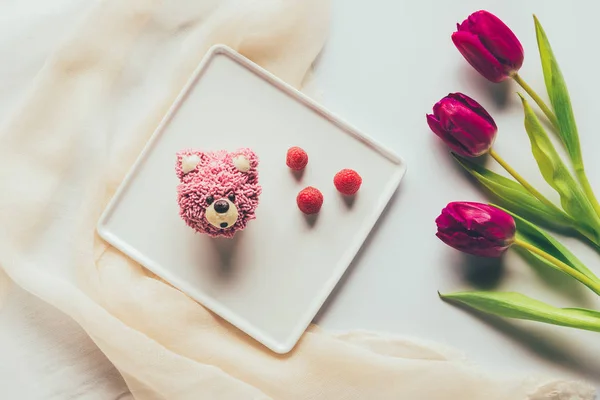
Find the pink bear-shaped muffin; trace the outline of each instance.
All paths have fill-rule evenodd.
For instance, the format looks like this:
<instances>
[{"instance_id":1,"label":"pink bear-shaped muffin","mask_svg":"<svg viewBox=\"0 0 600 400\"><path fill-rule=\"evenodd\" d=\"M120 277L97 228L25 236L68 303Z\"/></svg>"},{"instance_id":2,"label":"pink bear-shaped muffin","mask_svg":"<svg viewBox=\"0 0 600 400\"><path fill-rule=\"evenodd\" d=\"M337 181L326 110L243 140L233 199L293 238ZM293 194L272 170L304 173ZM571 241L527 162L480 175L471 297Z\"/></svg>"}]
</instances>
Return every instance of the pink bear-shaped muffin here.
<instances>
[{"instance_id":1,"label":"pink bear-shaped muffin","mask_svg":"<svg viewBox=\"0 0 600 400\"><path fill-rule=\"evenodd\" d=\"M177 188L180 215L186 224L198 232L207 234L213 237L233 237L236 232L244 229L249 221L256 218L255 211L258 205L261 188L258 183L258 158L252 150L246 148L231 152L223 151L211 152L205 152L194 150L183 150L177 153L176 172L180 182Z\"/></svg>"}]
</instances>

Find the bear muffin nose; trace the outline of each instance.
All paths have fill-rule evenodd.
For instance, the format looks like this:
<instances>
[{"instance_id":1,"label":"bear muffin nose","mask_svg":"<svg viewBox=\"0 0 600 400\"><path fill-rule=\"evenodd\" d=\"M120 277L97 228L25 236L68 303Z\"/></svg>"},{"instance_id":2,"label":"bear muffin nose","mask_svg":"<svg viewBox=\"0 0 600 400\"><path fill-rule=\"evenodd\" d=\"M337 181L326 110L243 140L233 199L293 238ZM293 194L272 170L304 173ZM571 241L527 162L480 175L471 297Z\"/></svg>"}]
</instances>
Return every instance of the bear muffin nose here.
<instances>
[{"instance_id":1,"label":"bear muffin nose","mask_svg":"<svg viewBox=\"0 0 600 400\"><path fill-rule=\"evenodd\" d=\"M229 209L229 204L227 201L223 200L218 200L218 201L214 203L214 208L217 213L222 214L226 213Z\"/></svg>"}]
</instances>

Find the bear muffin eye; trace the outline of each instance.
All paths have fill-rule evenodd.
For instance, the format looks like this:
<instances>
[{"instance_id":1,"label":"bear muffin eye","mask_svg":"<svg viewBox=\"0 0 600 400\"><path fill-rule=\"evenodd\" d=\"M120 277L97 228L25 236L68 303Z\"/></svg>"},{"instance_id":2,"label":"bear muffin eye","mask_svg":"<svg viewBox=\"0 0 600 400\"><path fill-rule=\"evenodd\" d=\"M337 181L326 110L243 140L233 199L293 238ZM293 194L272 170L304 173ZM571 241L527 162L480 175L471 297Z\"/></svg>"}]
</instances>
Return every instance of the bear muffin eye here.
<instances>
[{"instance_id":1,"label":"bear muffin eye","mask_svg":"<svg viewBox=\"0 0 600 400\"><path fill-rule=\"evenodd\" d=\"M234 193L230 193L232 194L229 194L228 198L231 202L235 202L235 200L236 198Z\"/></svg>"},{"instance_id":2,"label":"bear muffin eye","mask_svg":"<svg viewBox=\"0 0 600 400\"><path fill-rule=\"evenodd\" d=\"M214 201L214 197L212 196L208 196L206 199L206 203L209 205L211 205Z\"/></svg>"}]
</instances>

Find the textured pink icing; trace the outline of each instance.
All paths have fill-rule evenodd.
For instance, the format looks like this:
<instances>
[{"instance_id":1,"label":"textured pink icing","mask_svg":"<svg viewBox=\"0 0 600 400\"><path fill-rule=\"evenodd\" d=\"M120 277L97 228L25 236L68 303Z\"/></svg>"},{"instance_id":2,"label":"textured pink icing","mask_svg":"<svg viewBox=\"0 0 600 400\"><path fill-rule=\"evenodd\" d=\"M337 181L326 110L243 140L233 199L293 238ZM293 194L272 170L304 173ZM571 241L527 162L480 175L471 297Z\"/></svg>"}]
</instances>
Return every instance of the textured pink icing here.
<instances>
[{"instance_id":1,"label":"textured pink icing","mask_svg":"<svg viewBox=\"0 0 600 400\"><path fill-rule=\"evenodd\" d=\"M198 232L207 234L213 237L233 237L236 232L244 229L249 221L256 218L255 211L258 205L261 188L258 182L258 158L252 150L245 148L232 152L223 151L211 152L206 152L190 149L183 150L177 153L176 172L180 182L177 188L179 211L181 218L192 228ZM210 224L205 217L206 208L208 207L207 198L211 195L215 201L228 197L231 193L235 194L235 204L238 210L239 216L234 225L225 229L218 228ZM184 174L181 164L183 156L198 155L201 161L194 170ZM240 155L246 156L250 163L250 169L246 172L239 171L233 163L233 158Z\"/></svg>"}]
</instances>

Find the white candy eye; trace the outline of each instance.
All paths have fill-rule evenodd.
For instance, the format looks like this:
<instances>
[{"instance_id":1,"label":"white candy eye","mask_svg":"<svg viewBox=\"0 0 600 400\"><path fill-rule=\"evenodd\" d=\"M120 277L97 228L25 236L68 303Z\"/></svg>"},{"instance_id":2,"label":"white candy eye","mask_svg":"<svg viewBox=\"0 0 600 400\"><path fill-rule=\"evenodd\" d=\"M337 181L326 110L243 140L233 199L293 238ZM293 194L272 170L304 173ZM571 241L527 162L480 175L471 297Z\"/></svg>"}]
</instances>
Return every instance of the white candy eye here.
<instances>
[{"instance_id":1,"label":"white candy eye","mask_svg":"<svg viewBox=\"0 0 600 400\"><path fill-rule=\"evenodd\" d=\"M196 167L200 162L201 161L199 156L194 154L192 155L186 156L182 156L181 161L181 167L184 174L186 174L195 169Z\"/></svg>"},{"instance_id":2,"label":"white candy eye","mask_svg":"<svg viewBox=\"0 0 600 400\"><path fill-rule=\"evenodd\" d=\"M242 155L240 155L233 158L233 163L236 168L241 172L248 172L250 169L250 162L248 158Z\"/></svg>"}]
</instances>

